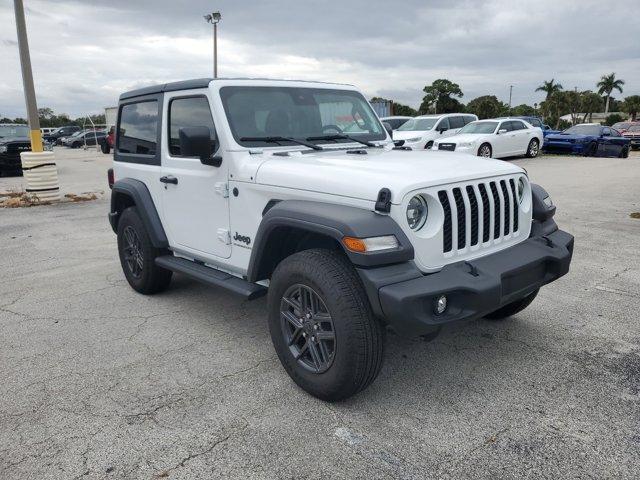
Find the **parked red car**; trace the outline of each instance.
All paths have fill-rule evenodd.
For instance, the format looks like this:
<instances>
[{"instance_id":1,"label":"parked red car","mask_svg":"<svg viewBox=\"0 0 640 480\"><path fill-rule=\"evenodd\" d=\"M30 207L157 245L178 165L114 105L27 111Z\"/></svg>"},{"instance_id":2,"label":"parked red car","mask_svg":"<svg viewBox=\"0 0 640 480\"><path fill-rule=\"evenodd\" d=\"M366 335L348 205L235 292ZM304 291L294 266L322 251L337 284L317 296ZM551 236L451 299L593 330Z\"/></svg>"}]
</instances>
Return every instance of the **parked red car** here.
<instances>
[{"instance_id":1,"label":"parked red car","mask_svg":"<svg viewBox=\"0 0 640 480\"><path fill-rule=\"evenodd\" d=\"M111 150L114 146L115 138L115 127L111 127L106 137L100 141L101 149L102 153L109 154Z\"/></svg>"},{"instance_id":2,"label":"parked red car","mask_svg":"<svg viewBox=\"0 0 640 480\"><path fill-rule=\"evenodd\" d=\"M640 122L636 122L631 124L631 126L622 135L630 140L630 145L633 150L640 149Z\"/></svg>"}]
</instances>

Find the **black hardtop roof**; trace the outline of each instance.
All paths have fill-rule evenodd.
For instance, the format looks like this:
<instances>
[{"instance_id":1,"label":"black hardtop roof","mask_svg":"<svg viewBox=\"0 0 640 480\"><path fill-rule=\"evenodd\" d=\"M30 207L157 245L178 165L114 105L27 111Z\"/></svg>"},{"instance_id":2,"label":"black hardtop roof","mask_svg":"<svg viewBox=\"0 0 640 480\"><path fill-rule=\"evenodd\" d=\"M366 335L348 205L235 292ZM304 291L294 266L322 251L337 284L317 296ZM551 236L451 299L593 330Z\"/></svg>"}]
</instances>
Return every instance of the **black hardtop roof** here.
<instances>
[{"instance_id":1,"label":"black hardtop roof","mask_svg":"<svg viewBox=\"0 0 640 480\"><path fill-rule=\"evenodd\" d=\"M325 82L302 80L289 80L279 79L257 78L222 78L214 79L210 77L205 78L193 79L160 84L146 87L125 92L120 95L120 101L140 96L155 94L165 92L193 89L208 87L210 82L214 80L261 80L291 82L324 83L328 83L330 82Z\"/></svg>"}]
</instances>

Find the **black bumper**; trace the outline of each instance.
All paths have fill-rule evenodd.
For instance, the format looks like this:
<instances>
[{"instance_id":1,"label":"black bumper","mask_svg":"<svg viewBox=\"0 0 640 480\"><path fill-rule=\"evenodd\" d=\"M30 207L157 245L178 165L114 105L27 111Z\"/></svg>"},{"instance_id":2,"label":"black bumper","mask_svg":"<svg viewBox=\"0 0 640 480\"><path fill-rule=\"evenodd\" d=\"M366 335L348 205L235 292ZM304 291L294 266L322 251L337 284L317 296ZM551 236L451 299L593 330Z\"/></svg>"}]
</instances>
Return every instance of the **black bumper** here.
<instances>
[{"instance_id":1,"label":"black bumper","mask_svg":"<svg viewBox=\"0 0 640 480\"><path fill-rule=\"evenodd\" d=\"M411 262L379 268L358 270L375 313L384 318L399 334L413 336L427 334L444 324L456 321L479 318L507 304L522 298L544 285L554 281L568 272L573 250L574 237L563 231L557 230L547 235L532 237L519 244L499 252L467 262L461 262L448 265L436 273L424 275ZM439 315L434 311L438 296L447 295L447 310Z\"/></svg>"}]
</instances>

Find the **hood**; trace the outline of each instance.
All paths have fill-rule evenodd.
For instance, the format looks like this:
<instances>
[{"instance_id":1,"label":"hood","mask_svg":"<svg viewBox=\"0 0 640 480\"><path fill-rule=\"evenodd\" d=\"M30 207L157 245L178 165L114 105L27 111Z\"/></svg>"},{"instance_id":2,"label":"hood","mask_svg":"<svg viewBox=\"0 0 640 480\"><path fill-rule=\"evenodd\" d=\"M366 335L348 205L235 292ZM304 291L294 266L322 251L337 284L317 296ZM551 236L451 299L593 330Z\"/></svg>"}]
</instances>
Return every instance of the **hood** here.
<instances>
[{"instance_id":1,"label":"hood","mask_svg":"<svg viewBox=\"0 0 640 480\"><path fill-rule=\"evenodd\" d=\"M393 139L394 141L401 140L406 140L412 138L421 137L425 135L430 130L424 131L399 131L395 130L394 132L393 130Z\"/></svg>"},{"instance_id":2,"label":"hood","mask_svg":"<svg viewBox=\"0 0 640 480\"><path fill-rule=\"evenodd\" d=\"M319 152L309 153L291 152L289 156L276 156L271 154L260 166L256 174L255 182L261 184L349 197L372 201L376 201L380 188L390 188L392 195L392 203L399 204L407 193L420 188L448 184L456 182L523 172L523 169L507 162L451 152L386 150L366 149L367 154L349 154L344 150L329 152Z\"/></svg>"},{"instance_id":3,"label":"hood","mask_svg":"<svg viewBox=\"0 0 640 480\"><path fill-rule=\"evenodd\" d=\"M455 144L466 142L474 142L484 140L490 134L460 134L458 135L454 135L450 137L446 137L441 140L436 140L440 143L457 143Z\"/></svg>"}]
</instances>

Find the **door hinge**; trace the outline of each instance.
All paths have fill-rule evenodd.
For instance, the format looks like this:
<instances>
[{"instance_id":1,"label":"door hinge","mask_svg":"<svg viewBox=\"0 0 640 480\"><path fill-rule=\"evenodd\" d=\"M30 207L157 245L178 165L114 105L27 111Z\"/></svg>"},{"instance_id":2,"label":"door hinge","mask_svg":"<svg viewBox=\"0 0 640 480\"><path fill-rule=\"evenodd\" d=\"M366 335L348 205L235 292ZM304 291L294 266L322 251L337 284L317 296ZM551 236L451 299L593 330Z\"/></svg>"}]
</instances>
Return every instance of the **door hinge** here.
<instances>
[{"instance_id":1,"label":"door hinge","mask_svg":"<svg viewBox=\"0 0 640 480\"><path fill-rule=\"evenodd\" d=\"M227 183L225 182L217 182L215 185L215 189L216 193L220 194L223 198L228 198L229 196L229 188Z\"/></svg>"},{"instance_id":2,"label":"door hinge","mask_svg":"<svg viewBox=\"0 0 640 480\"><path fill-rule=\"evenodd\" d=\"M228 245L231 243L231 239L229 230L221 228L217 230L217 236L220 241L226 245Z\"/></svg>"}]
</instances>

